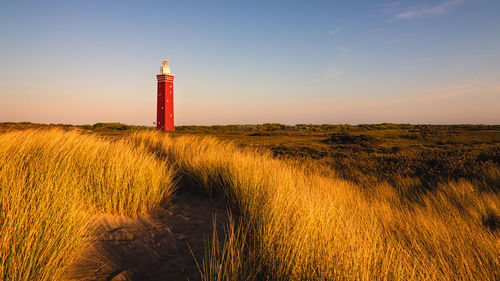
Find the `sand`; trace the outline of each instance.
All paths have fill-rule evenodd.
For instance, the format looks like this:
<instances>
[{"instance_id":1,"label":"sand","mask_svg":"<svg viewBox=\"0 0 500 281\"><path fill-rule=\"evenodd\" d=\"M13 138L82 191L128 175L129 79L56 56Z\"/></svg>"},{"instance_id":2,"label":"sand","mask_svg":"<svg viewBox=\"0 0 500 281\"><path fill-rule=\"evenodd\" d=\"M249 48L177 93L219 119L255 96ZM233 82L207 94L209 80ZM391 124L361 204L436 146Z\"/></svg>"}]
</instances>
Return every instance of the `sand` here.
<instances>
[{"instance_id":1,"label":"sand","mask_svg":"<svg viewBox=\"0 0 500 281\"><path fill-rule=\"evenodd\" d=\"M186 192L181 193L177 192L170 204L150 215L141 216L133 219L120 216L105 215L96 219L97 228L92 237L92 245L69 267L64 280L200 280L200 273L197 267L195 259L201 264L206 244L212 233L214 216L216 216L216 223L219 234L223 234L223 228L228 222L228 213L223 198L209 198L205 195Z\"/></svg>"}]
</instances>

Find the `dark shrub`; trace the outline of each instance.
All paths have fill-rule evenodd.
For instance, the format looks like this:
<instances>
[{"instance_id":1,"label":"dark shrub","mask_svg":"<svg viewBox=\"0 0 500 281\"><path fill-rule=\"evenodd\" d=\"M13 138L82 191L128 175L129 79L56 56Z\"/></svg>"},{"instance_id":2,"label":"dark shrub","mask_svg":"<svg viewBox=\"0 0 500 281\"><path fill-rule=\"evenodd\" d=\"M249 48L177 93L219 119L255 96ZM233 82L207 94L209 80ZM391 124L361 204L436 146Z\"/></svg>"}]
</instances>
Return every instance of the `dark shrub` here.
<instances>
[{"instance_id":1,"label":"dark shrub","mask_svg":"<svg viewBox=\"0 0 500 281\"><path fill-rule=\"evenodd\" d=\"M368 135L363 134L357 135L353 135L346 132L342 132L344 133L335 133L325 140L323 142L331 144L347 144L345 145L354 144L368 146L372 145L376 145L381 143L381 140L375 137Z\"/></svg>"},{"instance_id":2,"label":"dark shrub","mask_svg":"<svg viewBox=\"0 0 500 281\"><path fill-rule=\"evenodd\" d=\"M500 218L493 210L489 209L487 209L487 211L485 215L483 215L482 221L484 226L493 231L500 229Z\"/></svg>"}]
</instances>

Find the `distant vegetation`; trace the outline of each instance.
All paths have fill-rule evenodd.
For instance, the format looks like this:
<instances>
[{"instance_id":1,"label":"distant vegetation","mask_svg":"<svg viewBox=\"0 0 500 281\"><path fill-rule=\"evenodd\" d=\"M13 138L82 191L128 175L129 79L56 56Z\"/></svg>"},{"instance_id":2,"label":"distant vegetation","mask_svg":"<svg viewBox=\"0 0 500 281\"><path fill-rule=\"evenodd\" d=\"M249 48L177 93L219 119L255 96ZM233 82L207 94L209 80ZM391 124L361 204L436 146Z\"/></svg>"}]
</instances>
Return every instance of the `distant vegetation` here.
<instances>
[{"instance_id":1,"label":"distant vegetation","mask_svg":"<svg viewBox=\"0 0 500 281\"><path fill-rule=\"evenodd\" d=\"M471 180L483 181L490 178L490 174L500 166L500 125L421 125L399 124L382 124L353 126L349 125L303 125L289 126L278 124L264 124L262 125L232 126L187 126L177 128L177 134L209 134L225 140L231 140L243 146L257 147L270 150L275 156L303 161L313 161L315 165L321 166L324 174L331 174L333 169L336 175L359 184L371 186L377 183L386 182L396 185L401 181L406 181L410 178L420 181L423 185L430 186L440 182L465 178Z\"/></svg>"},{"instance_id":2,"label":"distant vegetation","mask_svg":"<svg viewBox=\"0 0 500 281\"><path fill-rule=\"evenodd\" d=\"M0 138L0 272L5 280L56 280L84 243L82 233L91 228L92 216L104 213L135 214L151 210L170 197L172 179L177 178L181 189L183 181L196 182L201 192L223 195L233 208L233 220L226 232L210 239L204 261L200 261L202 280L500 280L500 170L499 166L500 126L430 126L383 124L379 125L305 125L289 126L274 124L240 126L178 127L176 133L160 133L146 127L134 128L120 125L67 126L57 130L24 131L25 127L35 128L37 124L2 124ZM48 232L57 234L48 236L37 235Z\"/></svg>"},{"instance_id":3,"label":"distant vegetation","mask_svg":"<svg viewBox=\"0 0 500 281\"><path fill-rule=\"evenodd\" d=\"M335 175L361 185L371 186L378 183L387 182L397 186L400 181L404 182L411 178L428 187L440 182L464 178L475 181L485 181L500 164L500 125L422 125L400 124L346 125L311 125L301 124L293 126L278 124L262 124L258 125L192 126L177 126L174 136L189 134L200 135L212 135L220 139L232 141L242 147L249 146L271 151L276 157L300 161L312 161L317 166L322 167L322 174L327 175L335 171ZM31 128L45 128L80 129L84 132L97 133L101 135L119 137L138 130L153 130L153 127L141 126L132 126L119 123L99 123L92 125L75 126L58 124L52 125L25 123L0 123L0 131Z\"/></svg>"}]
</instances>

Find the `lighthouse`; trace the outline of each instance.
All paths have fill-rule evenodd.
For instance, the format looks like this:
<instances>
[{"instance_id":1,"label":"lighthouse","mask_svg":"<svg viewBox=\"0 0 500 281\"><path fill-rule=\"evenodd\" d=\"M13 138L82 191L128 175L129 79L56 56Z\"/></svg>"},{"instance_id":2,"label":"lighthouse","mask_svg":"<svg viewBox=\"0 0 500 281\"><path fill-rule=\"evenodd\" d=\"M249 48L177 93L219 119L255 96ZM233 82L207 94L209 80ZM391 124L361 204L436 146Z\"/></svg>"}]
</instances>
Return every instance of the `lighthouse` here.
<instances>
[{"instance_id":1,"label":"lighthouse","mask_svg":"<svg viewBox=\"0 0 500 281\"><path fill-rule=\"evenodd\" d=\"M161 130L174 131L173 91L173 85L174 75L170 73L170 68L168 64L168 60L164 59L162 65L160 69L160 74L157 75L157 130Z\"/></svg>"}]
</instances>

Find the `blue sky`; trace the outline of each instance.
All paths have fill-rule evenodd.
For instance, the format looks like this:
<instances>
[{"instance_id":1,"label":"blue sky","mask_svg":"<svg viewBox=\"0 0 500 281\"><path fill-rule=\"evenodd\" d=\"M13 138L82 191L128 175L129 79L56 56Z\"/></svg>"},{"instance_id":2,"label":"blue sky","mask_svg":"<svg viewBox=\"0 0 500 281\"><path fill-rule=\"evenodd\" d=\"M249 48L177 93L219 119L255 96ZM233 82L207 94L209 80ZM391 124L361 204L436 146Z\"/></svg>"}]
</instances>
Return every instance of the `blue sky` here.
<instances>
[{"instance_id":1,"label":"blue sky","mask_svg":"<svg viewBox=\"0 0 500 281\"><path fill-rule=\"evenodd\" d=\"M500 124L500 118L500 0L380 1L102 1L16 1L2 2L0 12L0 121L25 121L47 123L91 124L98 122L121 122L131 124L151 125L155 119L156 78L162 59L167 58L176 77L174 99L176 124L249 124L275 122L290 124L305 123L421 123L444 124L469 123Z\"/></svg>"}]
</instances>

